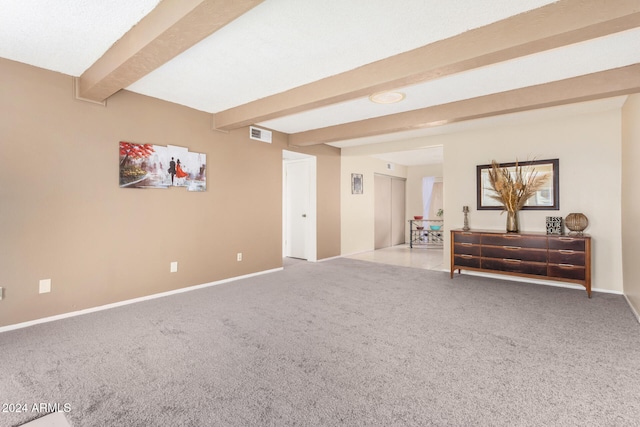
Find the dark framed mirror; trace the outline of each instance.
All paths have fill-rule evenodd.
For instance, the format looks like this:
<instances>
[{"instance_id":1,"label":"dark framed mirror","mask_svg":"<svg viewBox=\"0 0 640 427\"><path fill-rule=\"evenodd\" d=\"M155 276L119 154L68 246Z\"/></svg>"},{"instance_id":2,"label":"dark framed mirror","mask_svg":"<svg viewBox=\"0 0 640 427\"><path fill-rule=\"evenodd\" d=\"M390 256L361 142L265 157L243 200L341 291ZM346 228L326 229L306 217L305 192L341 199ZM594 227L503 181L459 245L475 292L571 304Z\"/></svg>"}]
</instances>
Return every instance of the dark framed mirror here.
<instances>
[{"instance_id":1,"label":"dark framed mirror","mask_svg":"<svg viewBox=\"0 0 640 427\"><path fill-rule=\"evenodd\" d=\"M523 167L527 173L536 173L540 175L549 175L544 186L531 197L523 207L522 210L559 210L559 159L550 159L508 163L501 163L498 167L510 169L515 173L516 164ZM502 203L491 197L496 195L489 182L488 173L492 166L491 164L477 166L477 210L502 210Z\"/></svg>"}]
</instances>

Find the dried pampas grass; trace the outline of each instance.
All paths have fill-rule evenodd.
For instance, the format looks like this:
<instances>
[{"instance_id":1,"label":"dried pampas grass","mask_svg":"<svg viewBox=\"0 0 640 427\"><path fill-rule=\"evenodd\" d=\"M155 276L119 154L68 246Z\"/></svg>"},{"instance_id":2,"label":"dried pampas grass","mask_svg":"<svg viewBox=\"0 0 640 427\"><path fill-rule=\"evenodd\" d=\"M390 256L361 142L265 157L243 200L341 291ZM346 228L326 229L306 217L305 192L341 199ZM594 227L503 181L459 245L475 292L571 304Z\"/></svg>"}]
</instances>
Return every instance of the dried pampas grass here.
<instances>
[{"instance_id":1,"label":"dried pampas grass","mask_svg":"<svg viewBox=\"0 0 640 427\"><path fill-rule=\"evenodd\" d=\"M502 203L504 211L513 212L520 210L531 197L544 186L549 176L545 174L541 176L532 166L521 166L516 160L515 170L511 171L507 168L501 168L497 162L493 159L491 168L488 173L490 185L497 195L490 197Z\"/></svg>"}]
</instances>

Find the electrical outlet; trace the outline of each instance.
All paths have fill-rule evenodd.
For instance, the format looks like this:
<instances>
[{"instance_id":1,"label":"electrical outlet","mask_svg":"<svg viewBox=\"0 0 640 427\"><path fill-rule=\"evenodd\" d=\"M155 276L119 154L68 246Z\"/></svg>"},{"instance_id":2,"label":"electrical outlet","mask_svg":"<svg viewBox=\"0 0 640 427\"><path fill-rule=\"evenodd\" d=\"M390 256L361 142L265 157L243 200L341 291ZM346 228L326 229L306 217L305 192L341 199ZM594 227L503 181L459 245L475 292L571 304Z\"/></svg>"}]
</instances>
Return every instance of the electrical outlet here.
<instances>
[{"instance_id":1,"label":"electrical outlet","mask_svg":"<svg viewBox=\"0 0 640 427\"><path fill-rule=\"evenodd\" d=\"M51 292L51 279L43 279L39 281L39 293L47 293Z\"/></svg>"},{"instance_id":2,"label":"electrical outlet","mask_svg":"<svg viewBox=\"0 0 640 427\"><path fill-rule=\"evenodd\" d=\"M178 271L178 262L171 262L170 265L170 272L172 272L173 273Z\"/></svg>"},{"instance_id":3,"label":"electrical outlet","mask_svg":"<svg viewBox=\"0 0 640 427\"><path fill-rule=\"evenodd\" d=\"M237 253L237 261L242 261L243 255L242 253Z\"/></svg>"}]
</instances>

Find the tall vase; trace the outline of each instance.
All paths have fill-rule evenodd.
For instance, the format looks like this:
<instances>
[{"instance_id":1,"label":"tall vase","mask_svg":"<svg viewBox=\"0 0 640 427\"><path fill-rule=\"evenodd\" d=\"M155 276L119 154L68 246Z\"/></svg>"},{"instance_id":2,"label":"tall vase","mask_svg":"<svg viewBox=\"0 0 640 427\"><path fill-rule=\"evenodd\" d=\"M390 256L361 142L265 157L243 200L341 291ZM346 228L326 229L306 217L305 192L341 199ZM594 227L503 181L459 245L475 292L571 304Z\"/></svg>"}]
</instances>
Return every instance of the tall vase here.
<instances>
[{"instance_id":1,"label":"tall vase","mask_svg":"<svg viewBox=\"0 0 640 427\"><path fill-rule=\"evenodd\" d=\"M507 216L506 231L515 233L519 231L518 213L517 209L516 211L507 211Z\"/></svg>"}]
</instances>

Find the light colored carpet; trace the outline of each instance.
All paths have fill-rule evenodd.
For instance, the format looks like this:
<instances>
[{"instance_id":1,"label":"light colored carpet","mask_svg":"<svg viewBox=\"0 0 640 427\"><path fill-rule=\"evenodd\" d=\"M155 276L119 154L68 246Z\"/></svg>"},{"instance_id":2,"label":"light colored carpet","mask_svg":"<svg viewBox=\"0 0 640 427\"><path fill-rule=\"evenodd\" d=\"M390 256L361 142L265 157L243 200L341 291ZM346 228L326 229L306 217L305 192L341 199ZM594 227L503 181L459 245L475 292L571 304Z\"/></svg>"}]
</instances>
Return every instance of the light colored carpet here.
<instances>
[{"instance_id":1,"label":"light colored carpet","mask_svg":"<svg viewBox=\"0 0 640 427\"><path fill-rule=\"evenodd\" d=\"M640 328L622 296L598 293L588 300L584 291L458 275L452 281L446 273L343 259L319 263L291 262L283 271L218 286L0 334L0 402L54 402L71 405L67 417L73 426L456 426L637 426L640 419ZM16 426L43 414L0 413L1 426Z\"/></svg>"}]
</instances>

